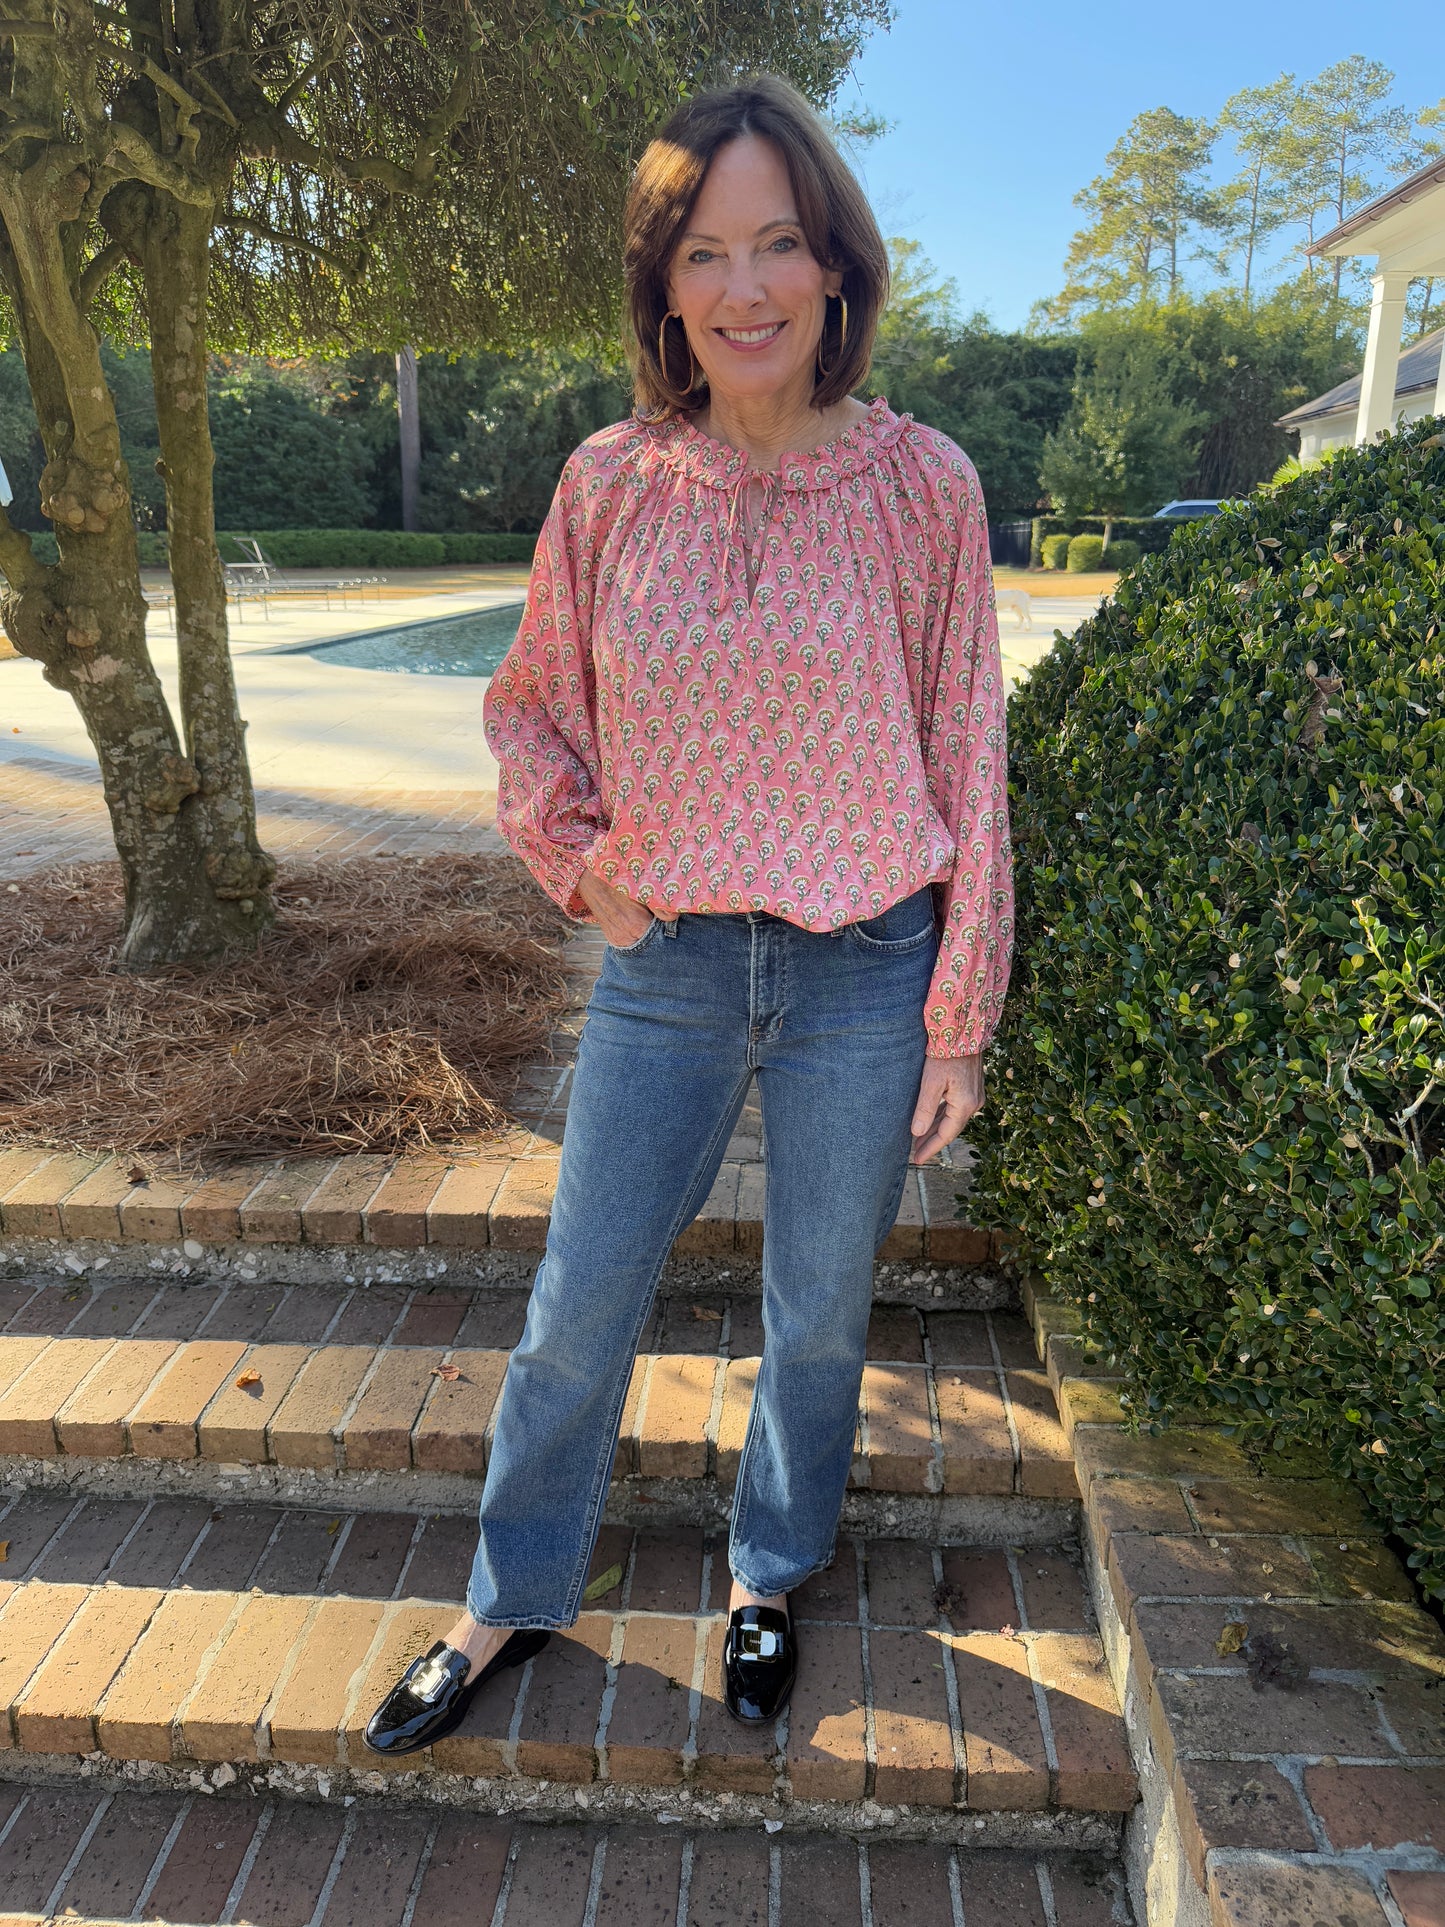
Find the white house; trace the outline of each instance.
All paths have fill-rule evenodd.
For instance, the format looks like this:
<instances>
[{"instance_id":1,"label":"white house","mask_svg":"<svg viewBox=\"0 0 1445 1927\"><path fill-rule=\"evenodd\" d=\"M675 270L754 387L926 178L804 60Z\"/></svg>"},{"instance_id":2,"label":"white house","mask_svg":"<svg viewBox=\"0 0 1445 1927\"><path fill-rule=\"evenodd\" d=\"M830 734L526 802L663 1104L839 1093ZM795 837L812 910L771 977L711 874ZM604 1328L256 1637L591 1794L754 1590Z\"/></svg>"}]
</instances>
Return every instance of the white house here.
<instances>
[{"instance_id":1,"label":"white house","mask_svg":"<svg viewBox=\"0 0 1445 1927\"><path fill-rule=\"evenodd\" d=\"M1283 416L1278 425L1299 431L1302 461L1340 444L1369 442L1401 421L1445 412L1445 329L1426 336L1402 352L1401 338L1408 284L1421 276L1445 276L1445 160L1436 159L1370 203L1314 244L1309 252L1320 257L1376 256L1364 367L1360 375Z\"/></svg>"},{"instance_id":2,"label":"white house","mask_svg":"<svg viewBox=\"0 0 1445 1927\"><path fill-rule=\"evenodd\" d=\"M1299 459L1306 462L1333 447L1353 444L1360 439L1358 432L1360 397L1363 375L1355 375L1326 393L1302 405L1280 418L1277 426L1299 433ZM1445 328L1424 337L1398 355L1392 416L1395 422L1410 421L1445 411L1445 400L1439 393L1442 348L1445 344Z\"/></svg>"}]
</instances>

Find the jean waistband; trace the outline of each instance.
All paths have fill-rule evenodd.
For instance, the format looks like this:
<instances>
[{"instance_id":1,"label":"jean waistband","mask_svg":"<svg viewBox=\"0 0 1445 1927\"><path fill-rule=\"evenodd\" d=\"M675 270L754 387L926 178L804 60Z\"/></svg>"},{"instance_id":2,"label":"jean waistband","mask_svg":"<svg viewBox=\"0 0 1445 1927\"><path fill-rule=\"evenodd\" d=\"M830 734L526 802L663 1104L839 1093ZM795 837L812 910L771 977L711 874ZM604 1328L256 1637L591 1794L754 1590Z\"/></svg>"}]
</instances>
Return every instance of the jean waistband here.
<instances>
[{"instance_id":1,"label":"jean waistband","mask_svg":"<svg viewBox=\"0 0 1445 1927\"><path fill-rule=\"evenodd\" d=\"M709 923L749 928L762 924L777 923L802 935L839 936L848 924L824 929L809 929L773 912L754 910L746 912L679 912L678 917L665 921L664 934L676 935L678 924L686 917L704 919ZM899 899L889 908L895 908L915 897L930 897L933 885L926 883L908 897ZM865 911L851 921L865 921L877 913Z\"/></svg>"}]
</instances>

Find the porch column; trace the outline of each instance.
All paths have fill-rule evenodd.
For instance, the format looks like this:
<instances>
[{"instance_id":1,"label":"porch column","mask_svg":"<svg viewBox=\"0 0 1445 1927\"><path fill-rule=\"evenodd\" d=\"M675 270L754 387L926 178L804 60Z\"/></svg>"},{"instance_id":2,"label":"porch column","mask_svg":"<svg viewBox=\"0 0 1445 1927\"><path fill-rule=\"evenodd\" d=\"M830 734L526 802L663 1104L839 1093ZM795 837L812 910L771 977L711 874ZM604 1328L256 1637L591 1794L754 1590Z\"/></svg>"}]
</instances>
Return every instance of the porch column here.
<instances>
[{"instance_id":1,"label":"porch column","mask_svg":"<svg viewBox=\"0 0 1445 1927\"><path fill-rule=\"evenodd\" d=\"M1408 286L1411 277L1408 270L1377 271L1372 278L1372 299L1355 440L1358 446L1373 442L1380 431L1393 428L1395 416L1394 403L1401 339Z\"/></svg>"},{"instance_id":2,"label":"porch column","mask_svg":"<svg viewBox=\"0 0 1445 1927\"><path fill-rule=\"evenodd\" d=\"M1438 377L1433 406L1434 415L1445 415L1445 339L1442 339L1440 368Z\"/></svg>"}]
</instances>

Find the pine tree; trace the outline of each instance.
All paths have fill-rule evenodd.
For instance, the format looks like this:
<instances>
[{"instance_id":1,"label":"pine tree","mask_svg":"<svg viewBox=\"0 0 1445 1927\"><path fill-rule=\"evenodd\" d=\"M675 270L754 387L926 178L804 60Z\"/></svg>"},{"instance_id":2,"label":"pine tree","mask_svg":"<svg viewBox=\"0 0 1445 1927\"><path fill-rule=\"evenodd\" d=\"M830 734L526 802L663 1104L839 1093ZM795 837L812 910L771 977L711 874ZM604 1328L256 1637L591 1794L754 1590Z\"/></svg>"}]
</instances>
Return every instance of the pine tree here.
<instances>
[{"instance_id":1,"label":"pine tree","mask_svg":"<svg viewBox=\"0 0 1445 1927\"><path fill-rule=\"evenodd\" d=\"M1232 135L1240 169L1215 198L1214 223L1226 240L1220 263L1239 253L1242 261L1241 289L1246 306L1250 302L1257 253L1262 243L1288 221L1293 207L1289 173L1290 133L1297 92L1294 74L1284 74L1267 86L1241 89L1226 101L1218 122L1219 129Z\"/></svg>"},{"instance_id":2,"label":"pine tree","mask_svg":"<svg viewBox=\"0 0 1445 1927\"><path fill-rule=\"evenodd\" d=\"M1107 156L1108 169L1074 198L1090 218L1073 239L1066 262L1067 285L1055 309L1060 315L1080 305L1154 299L1162 279L1166 296L1172 298L1180 287L1185 246L1192 228L1213 218L1213 203L1206 179L1216 133L1209 121L1181 116L1166 106L1140 113Z\"/></svg>"},{"instance_id":3,"label":"pine tree","mask_svg":"<svg viewBox=\"0 0 1445 1927\"><path fill-rule=\"evenodd\" d=\"M1288 154L1293 214L1305 223L1311 243L1315 238L1318 223L1327 216L1326 227L1339 226L1350 209L1374 193L1383 175L1397 167L1411 141L1414 119L1409 110L1388 101L1396 77L1389 68L1354 54L1324 70L1299 93L1289 127ZM1344 257L1336 257L1333 264L1333 292L1340 294Z\"/></svg>"}]
</instances>

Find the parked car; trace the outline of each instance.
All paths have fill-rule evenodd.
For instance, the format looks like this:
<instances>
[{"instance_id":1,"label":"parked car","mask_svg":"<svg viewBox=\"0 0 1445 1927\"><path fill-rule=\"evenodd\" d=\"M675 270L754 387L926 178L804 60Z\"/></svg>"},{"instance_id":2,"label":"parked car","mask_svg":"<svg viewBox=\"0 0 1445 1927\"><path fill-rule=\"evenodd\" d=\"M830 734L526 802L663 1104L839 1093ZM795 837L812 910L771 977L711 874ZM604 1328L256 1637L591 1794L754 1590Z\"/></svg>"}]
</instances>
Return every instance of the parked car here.
<instances>
[{"instance_id":1,"label":"parked car","mask_svg":"<svg viewBox=\"0 0 1445 1927\"><path fill-rule=\"evenodd\" d=\"M1221 506L1220 499L1189 499L1171 501L1156 512L1151 519L1174 519L1179 520L1204 518L1216 514Z\"/></svg>"}]
</instances>

